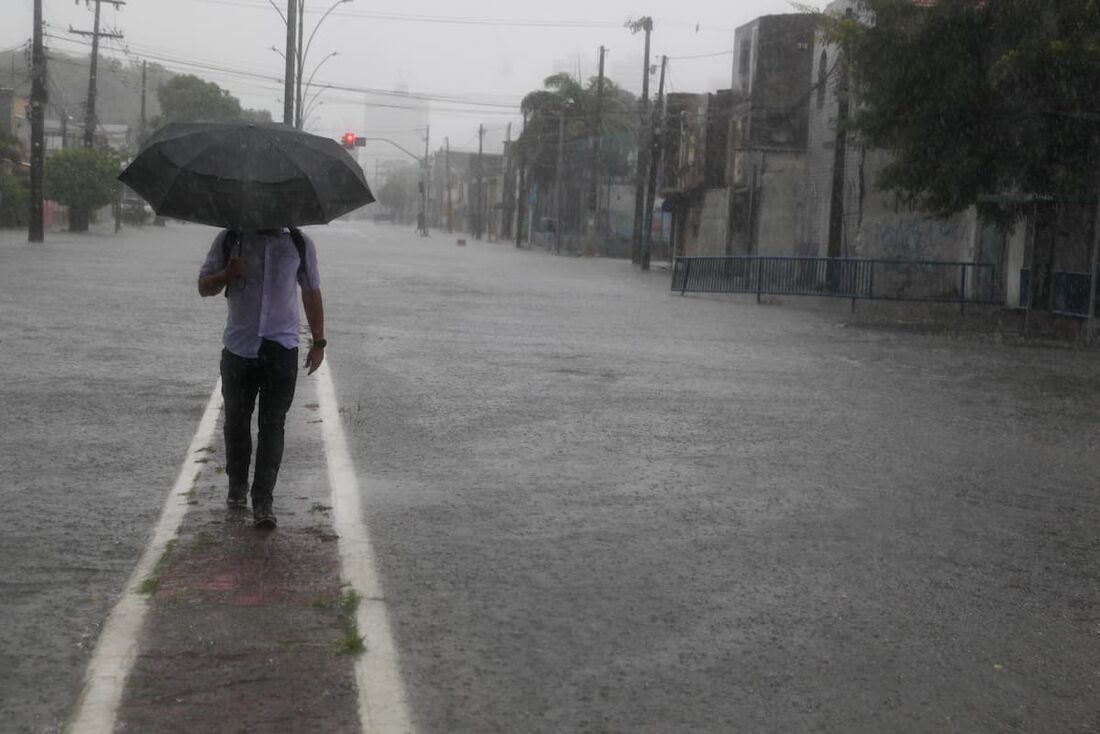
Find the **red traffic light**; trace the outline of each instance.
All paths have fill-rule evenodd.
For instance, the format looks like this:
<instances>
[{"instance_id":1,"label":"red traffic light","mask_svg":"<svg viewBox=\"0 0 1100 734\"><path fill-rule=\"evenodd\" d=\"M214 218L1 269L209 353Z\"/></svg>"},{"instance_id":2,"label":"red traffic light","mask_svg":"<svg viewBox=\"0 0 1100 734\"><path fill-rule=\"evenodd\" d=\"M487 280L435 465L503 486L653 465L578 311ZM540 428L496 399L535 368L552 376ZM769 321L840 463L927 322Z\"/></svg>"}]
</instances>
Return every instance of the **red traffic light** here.
<instances>
[{"instance_id":1,"label":"red traffic light","mask_svg":"<svg viewBox=\"0 0 1100 734\"><path fill-rule=\"evenodd\" d=\"M348 132L343 135L342 142L344 147L350 149L356 146L357 139L357 135L353 132Z\"/></svg>"}]
</instances>

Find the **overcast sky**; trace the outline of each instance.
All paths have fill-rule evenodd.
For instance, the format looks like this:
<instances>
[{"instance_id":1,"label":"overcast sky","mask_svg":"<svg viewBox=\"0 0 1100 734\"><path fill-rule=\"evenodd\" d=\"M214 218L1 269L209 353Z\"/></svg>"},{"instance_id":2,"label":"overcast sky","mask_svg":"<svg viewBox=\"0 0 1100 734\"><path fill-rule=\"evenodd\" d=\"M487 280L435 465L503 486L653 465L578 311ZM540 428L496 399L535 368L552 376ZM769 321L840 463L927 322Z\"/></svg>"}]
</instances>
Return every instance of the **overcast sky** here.
<instances>
[{"instance_id":1,"label":"overcast sky","mask_svg":"<svg viewBox=\"0 0 1100 734\"><path fill-rule=\"evenodd\" d=\"M506 123L517 120L518 100L564 63L575 73L578 63L584 78L595 74L598 46L609 47L608 74L622 84L640 81L643 38L622 27L626 20L648 14L654 18L653 51L655 57L715 56L670 61L669 90L703 92L730 86L733 28L761 15L796 12L788 0L682 0L658 3L651 0L561 0L551 3L516 0L416 0L400 3L389 0L353 0L341 5L318 26L318 21L334 0L307 0L306 35L318 28L305 64L307 76L328 53L337 52L316 74L313 84L329 83L356 89L403 89L432 98L432 147L446 135L455 148L476 148L478 123L486 124L493 144L502 137ZM129 0L121 8L103 4L103 29L118 28L126 40L105 43L104 54L121 55L123 44L133 57L147 57L177 71L194 73L228 88L246 107L267 108L281 120L283 61L270 46L285 47L285 26L268 0ZM334 137L346 130L362 130L369 113L359 92L325 90L309 121L312 131ZM81 1L43 0L51 47L73 54L88 54L88 49L70 42L69 28L92 29L93 12ZM0 48L21 45L32 33L32 0L5 0L5 21L0 31ZM622 63L637 58L640 67L629 69L634 79L623 78ZM397 97L387 100L398 107L417 103ZM404 126L391 113L388 125ZM273 0L285 9L286 0Z\"/></svg>"}]
</instances>

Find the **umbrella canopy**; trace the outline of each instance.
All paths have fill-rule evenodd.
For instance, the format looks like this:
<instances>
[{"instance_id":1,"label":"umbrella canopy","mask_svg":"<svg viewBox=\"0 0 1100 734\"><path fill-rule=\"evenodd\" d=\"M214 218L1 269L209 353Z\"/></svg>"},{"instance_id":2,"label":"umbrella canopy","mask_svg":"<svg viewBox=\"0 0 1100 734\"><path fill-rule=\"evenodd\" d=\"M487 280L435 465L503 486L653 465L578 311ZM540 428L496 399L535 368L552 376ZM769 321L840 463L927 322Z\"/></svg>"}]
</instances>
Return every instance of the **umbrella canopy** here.
<instances>
[{"instance_id":1,"label":"umbrella canopy","mask_svg":"<svg viewBox=\"0 0 1100 734\"><path fill-rule=\"evenodd\" d=\"M374 200L359 164L336 142L277 124L232 123L172 123L157 131L118 178L145 199L158 215L238 230L268 229L326 223Z\"/></svg>"}]
</instances>

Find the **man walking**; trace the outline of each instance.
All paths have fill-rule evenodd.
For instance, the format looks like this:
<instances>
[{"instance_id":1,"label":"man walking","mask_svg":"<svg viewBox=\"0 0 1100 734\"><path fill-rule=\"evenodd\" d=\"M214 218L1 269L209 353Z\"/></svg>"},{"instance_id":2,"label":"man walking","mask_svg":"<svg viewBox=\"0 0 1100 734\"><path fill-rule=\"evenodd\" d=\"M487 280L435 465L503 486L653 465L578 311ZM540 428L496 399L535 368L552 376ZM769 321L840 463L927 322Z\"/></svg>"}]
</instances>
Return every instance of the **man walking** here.
<instances>
[{"instance_id":1,"label":"man walking","mask_svg":"<svg viewBox=\"0 0 1100 734\"><path fill-rule=\"evenodd\" d=\"M283 454L285 417L293 399L298 368L299 322L297 291L301 286L301 298L312 340L304 365L312 375L324 361L324 315L315 247L311 239L296 229L246 232L222 231L215 239L199 272L198 291L204 298L226 291L228 310L220 366L225 413L224 428L228 488L227 505L240 509L248 505L248 475L252 452L251 418L258 399L259 410L256 456L251 492L254 525L259 528L274 528L273 494Z\"/></svg>"}]
</instances>

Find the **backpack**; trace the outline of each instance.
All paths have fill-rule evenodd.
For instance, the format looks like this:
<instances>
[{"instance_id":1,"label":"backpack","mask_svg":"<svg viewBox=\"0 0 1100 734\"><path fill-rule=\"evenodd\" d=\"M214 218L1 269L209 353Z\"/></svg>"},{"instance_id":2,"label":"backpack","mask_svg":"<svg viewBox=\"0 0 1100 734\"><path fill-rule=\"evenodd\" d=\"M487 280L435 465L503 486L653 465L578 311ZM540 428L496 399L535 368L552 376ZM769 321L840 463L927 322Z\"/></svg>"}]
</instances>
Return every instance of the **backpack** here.
<instances>
[{"instance_id":1,"label":"backpack","mask_svg":"<svg viewBox=\"0 0 1100 734\"><path fill-rule=\"evenodd\" d=\"M307 268L306 248L303 234L298 228L292 227L287 229L299 255L300 263L298 271L299 275L306 274ZM223 267L228 264L234 246L240 246L242 239L242 234L240 230L229 229L223 239L222 245L223 259ZM227 284L223 294L228 297L230 284Z\"/></svg>"}]
</instances>

